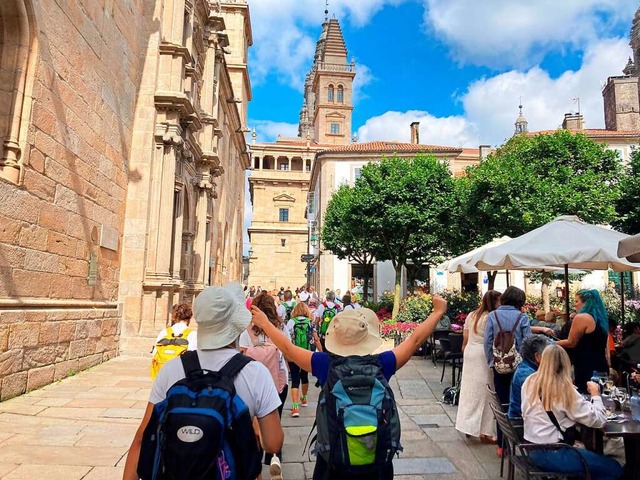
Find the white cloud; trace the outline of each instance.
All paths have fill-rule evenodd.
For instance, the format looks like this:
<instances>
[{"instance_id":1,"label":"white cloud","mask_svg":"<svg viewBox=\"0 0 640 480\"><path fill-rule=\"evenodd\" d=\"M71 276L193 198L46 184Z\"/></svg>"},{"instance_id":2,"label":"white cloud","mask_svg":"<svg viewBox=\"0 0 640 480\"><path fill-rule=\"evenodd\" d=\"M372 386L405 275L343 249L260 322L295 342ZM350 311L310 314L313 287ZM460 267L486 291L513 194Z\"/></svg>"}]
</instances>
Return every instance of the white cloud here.
<instances>
[{"instance_id":1,"label":"white cloud","mask_svg":"<svg viewBox=\"0 0 640 480\"><path fill-rule=\"evenodd\" d=\"M269 74L274 74L281 82L289 84L302 91L305 76L313 60L316 42L321 32L321 27L324 17L324 3L317 0L252 0L250 4L254 41L254 45L250 50L250 60L252 80L256 85L262 83ZM363 26L386 5L398 5L408 0L333 0L330 5L330 14L335 15L342 23L346 20L357 26Z\"/></svg>"},{"instance_id":2,"label":"white cloud","mask_svg":"<svg viewBox=\"0 0 640 480\"><path fill-rule=\"evenodd\" d=\"M638 5L636 0L538 0L531 2L507 0L423 0L425 5L425 22L427 29L432 31L449 47L454 58L462 63L469 63L500 68L512 66L526 68L538 64L548 52L574 48L581 50L584 45L615 34L615 30L622 26L626 28Z\"/></svg>"},{"instance_id":3,"label":"white cloud","mask_svg":"<svg viewBox=\"0 0 640 480\"><path fill-rule=\"evenodd\" d=\"M250 120L249 122L250 128L255 129L257 134L257 142L272 142L276 140L279 135L285 137L298 137L298 124L265 120Z\"/></svg>"},{"instance_id":4,"label":"white cloud","mask_svg":"<svg viewBox=\"0 0 640 480\"><path fill-rule=\"evenodd\" d=\"M363 126L358 129L358 138L360 142L379 140L410 142L410 124L415 121L420 122L420 143L434 145L459 146L478 145L478 134L475 126L461 116L454 116L438 118L426 112L414 110L416 111L398 112L390 111L368 120Z\"/></svg>"},{"instance_id":5,"label":"white cloud","mask_svg":"<svg viewBox=\"0 0 640 480\"><path fill-rule=\"evenodd\" d=\"M539 67L532 68L527 71L514 70L492 77L479 80L471 84L460 99L465 113L459 116L437 117L423 111L389 112L369 119L358 131L359 141L382 140L408 141L410 137L409 124L414 121L420 121L421 143L458 146L476 147L480 144L500 145L513 134L515 120L519 114L517 108L520 95L524 106L524 112L532 131L559 128L566 112L578 109L572 98L580 98L581 113L585 116L585 128L602 128L604 124L601 84L610 75L618 75L629 54L627 39L607 39L592 45L585 50L582 67L576 71L568 71L557 78L552 78L549 73Z\"/></svg>"}]
</instances>

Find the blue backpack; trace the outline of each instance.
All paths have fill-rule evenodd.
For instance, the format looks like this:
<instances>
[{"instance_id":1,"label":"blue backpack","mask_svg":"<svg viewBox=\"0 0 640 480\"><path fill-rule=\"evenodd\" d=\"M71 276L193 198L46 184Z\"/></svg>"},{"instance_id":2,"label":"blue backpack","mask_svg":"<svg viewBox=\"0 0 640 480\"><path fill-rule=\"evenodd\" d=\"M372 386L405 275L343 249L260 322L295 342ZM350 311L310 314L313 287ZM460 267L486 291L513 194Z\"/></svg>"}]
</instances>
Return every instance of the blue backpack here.
<instances>
[{"instance_id":1,"label":"blue backpack","mask_svg":"<svg viewBox=\"0 0 640 480\"><path fill-rule=\"evenodd\" d=\"M204 370L200 365L196 351L189 351L180 357L187 376L170 387L164 400L155 405L151 419L144 432L137 473L142 480L253 480L260 474L262 452L255 438L250 413L247 406L235 392L234 377L252 360L241 354L234 355L219 372Z\"/></svg>"},{"instance_id":2,"label":"blue backpack","mask_svg":"<svg viewBox=\"0 0 640 480\"><path fill-rule=\"evenodd\" d=\"M321 391L316 414L317 433L313 452L321 456L333 471L355 476L368 475L374 479L402 448L400 444L400 423L398 411L393 393L385 377L377 355L340 357L332 356L328 378Z\"/></svg>"}]
</instances>

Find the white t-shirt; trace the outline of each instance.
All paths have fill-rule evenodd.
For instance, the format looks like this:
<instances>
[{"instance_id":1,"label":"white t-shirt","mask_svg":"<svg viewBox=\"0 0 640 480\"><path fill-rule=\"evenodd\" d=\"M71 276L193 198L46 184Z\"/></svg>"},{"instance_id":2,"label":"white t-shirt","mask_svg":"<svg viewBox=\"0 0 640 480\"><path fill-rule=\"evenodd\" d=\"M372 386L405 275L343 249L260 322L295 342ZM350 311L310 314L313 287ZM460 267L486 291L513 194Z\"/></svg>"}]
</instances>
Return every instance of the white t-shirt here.
<instances>
[{"instance_id":1,"label":"white t-shirt","mask_svg":"<svg viewBox=\"0 0 640 480\"><path fill-rule=\"evenodd\" d=\"M241 348L249 348L253 346L253 342L249 333L246 329L240 336L238 346ZM288 368L287 363L281 351L278 349L280 365L280 369L284 371L288 374ZM258 343L264 343L268 337L262 332L258 337ZM283 335L291 342L291 335L285 327L285 330L280 330Z\"/></svg>"},{"instance_id":2,"label":"white t-shirt","mask_svg":"<svg viewBox=\"0 0 640 480\"><path fill-rule=\"evenodd\" d=\"M188 343L188 350L196 350L197 346L197 333L193 328L187 337ZM177 336L183 333L189 327L186 323L182 322L178 322L171 327L174 335ZM167 336L167 328L165 328L157 335L156 343ZM154 347L154 354L155 352L155 345Z\"/></svg>"},{"instance_id":3,"label":"white t-shirt","mask_svg":"<svg viewBox=\"0 0 640 480\"><path fill-rule=\"evenodd\" d=\"M322 318L324 310L325 307L323 303L320 303L317 308L313 314L315 318ZM326 304L328 308L333 308L338 305L337 304L331 301L327 301Z\"/></svg>"},{"instance_id":4,"label":"white t-shirt","mask_svg":"<svg viewBox=\"0 0 640 480\"><path fill-rule=\"evenodd\" d=\"M235 379L234 383L237 393L247 406L252 417L262 418L277 409L281 403L270 373L266 367L258 362L252 361L242 369ZM173 384L186 377L180 358L175 358L164 365L153 384L150 396L149 402L155 404L165 399L168 390ZM213 371L219 371L238 351L229 347L216 350L198 350L197 354L202 368Z\"/></svg>"}]
</instances>

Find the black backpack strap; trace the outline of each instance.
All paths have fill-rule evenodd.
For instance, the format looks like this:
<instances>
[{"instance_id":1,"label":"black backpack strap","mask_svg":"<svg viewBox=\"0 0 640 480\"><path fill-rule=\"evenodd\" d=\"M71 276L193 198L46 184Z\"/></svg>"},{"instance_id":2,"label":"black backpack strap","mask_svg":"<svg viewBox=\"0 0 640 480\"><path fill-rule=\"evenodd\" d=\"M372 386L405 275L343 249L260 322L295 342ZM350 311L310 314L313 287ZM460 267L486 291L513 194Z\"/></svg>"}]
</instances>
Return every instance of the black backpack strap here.
<instances>
[{"instance_id":1,"label":"black backpack strap","mask_svg":"<svg viewBox=\"0 0 640 480\"><path fill-rule=\"evenodd\" d=\"M193 350L192 351L188 351L181 355L180 357L186 376L188 377L193 374L201 372L202 368L198 358L197 351Z\"/></svg>"},{"instance_id":2,"label":"black backpack strap","mask_svg":"<svg viewBox=\"0 0 640 480\"><path fill-rule=\"evenodd\" d=\"M236 353L220 370L220 374L228 377L233 378L249 363L253 360L249 357L244 355L241 353Z\"/></svg>"}]
</instances>

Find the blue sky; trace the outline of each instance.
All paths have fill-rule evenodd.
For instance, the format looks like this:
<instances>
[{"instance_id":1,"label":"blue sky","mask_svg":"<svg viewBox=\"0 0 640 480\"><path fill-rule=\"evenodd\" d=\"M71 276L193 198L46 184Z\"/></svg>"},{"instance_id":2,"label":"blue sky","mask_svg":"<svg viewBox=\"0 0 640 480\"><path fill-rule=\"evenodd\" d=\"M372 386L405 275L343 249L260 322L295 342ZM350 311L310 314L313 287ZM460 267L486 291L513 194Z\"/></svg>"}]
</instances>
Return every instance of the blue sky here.
<instances>
[{"instance_id":1,"label":"blue sky","mask_svg":"<svg viewBox=\"0 0 640 480\"><path fill-rule=\"evenodd\" d=\"M561 124L564 113L578 108L573 98L579 98L587 128L603 128L601 85L608 76L620 75L630 53L628 35L638 3L632 0L533 0L527 3L510 0L332 0L328 10L340 20L350 57L356 60L356 101L352 125L360 140L409 140L409 124L416 119L421 122L422 143L472 147L482 144L499 145L512 134L520 96L531 130L555 128ZM249 65L253 88L253 100L249 106L249 127L257 129L260 140L273 140L277 134L295 136L302 99L302 81L310 66L324 15L324 0L249 0L255 44L250 50Z\"/></svg>"}]
</instances>

